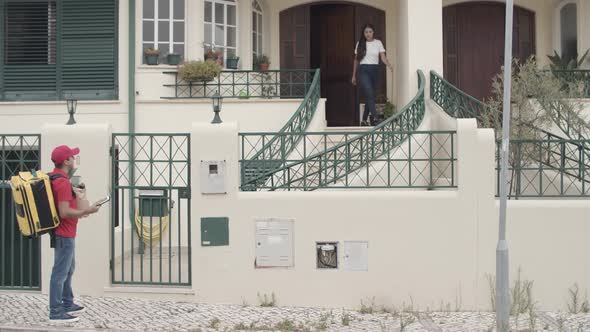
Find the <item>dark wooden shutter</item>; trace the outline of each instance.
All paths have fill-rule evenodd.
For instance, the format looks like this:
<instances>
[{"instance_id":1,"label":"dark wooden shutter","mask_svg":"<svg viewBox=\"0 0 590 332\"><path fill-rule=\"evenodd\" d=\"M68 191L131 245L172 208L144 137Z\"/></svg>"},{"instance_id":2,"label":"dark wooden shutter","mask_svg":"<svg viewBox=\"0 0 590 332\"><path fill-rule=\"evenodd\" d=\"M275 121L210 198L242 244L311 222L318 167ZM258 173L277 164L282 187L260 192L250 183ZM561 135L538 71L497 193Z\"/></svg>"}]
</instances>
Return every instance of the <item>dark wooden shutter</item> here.
<instances>
[{"instance_id":1,"label":"dark wooden shutter","mask_svg":"<svg viewBox=\"0 0 590 332\"><path fill-rule=\"evenodd\" d=\"M0 48L0 90L2 99L13 100L55 99L57 97L56 90L56 25L55 18L57 6L55 1L32 1L0 0L0 37L2 41Z\"/></svg>"},{"instance_id":2,"label":"dark wooden shutter","mask_svg":"<svg viewBox=\"0 0 590 332\"><path fill-rule=\"evenodd\" d=\"M457 8L454 6L443 8L443 52L444 56L443 61L443 70L445 79L452 83L452 84L459 85L458 78L458 72L459 68L458 63L458 40L457 17Z\"/></svg>"},{"instance_id":3,"label":"dark wooden shutter","mask_svg":"<svg viewBox=\"0 0 590 332\"><path fill-rule=\"evenodd\" d=\"M310 63L309 41L310 35L309 29L310 25L309 10L309 6L305 5L299 7L291 8L280 13L280 27L281 53L280 66L284 69L309 69Z\"/></svg>"},{"instance_id":4,"label":"dark wooden shutter","mask_svg":"<svg viewBox=\"0 0 590 332\"><path fill-rule=\"evenodd\" d=\"M72 95L79 99L112 99L117 97L117 13L118 9L117 0L64 0L62 8L61 33L61 62L62 69L61 74L62 94L65 99Z\"/></svg>"},{"instance_id":5,"label":"dark wooden shutter","mask_svg":"<svg viewBox=\"0 0 590 332\"><path fill-rule=\"evenodd\" d=\"M57 100L69 98L82 99L116 99L118 95L118 77L117 73L118 47L118 0L0 0L0 45L0 100Z\"/></svg>"},{"instance_id":6,"label":"dark wooden shutter","mask_svg":"<svg viewBox=\"0 0 590 332\"><path fill-rule=\"evenodd\" d=\"M521 63L526 61L530 56L536 54L535 35L535 13L518 7L516 7L514 15L514 34L513 57L518 58Z\"/></svg>"}]
</instances>

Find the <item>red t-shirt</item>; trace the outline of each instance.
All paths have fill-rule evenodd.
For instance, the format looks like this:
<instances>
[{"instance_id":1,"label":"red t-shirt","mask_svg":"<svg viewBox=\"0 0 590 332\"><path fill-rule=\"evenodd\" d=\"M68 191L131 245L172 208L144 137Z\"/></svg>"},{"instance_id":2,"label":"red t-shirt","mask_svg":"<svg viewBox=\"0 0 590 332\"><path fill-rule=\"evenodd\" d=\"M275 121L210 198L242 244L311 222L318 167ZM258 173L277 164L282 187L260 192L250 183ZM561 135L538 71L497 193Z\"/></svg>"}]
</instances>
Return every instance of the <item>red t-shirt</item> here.
<instances>
[{"instance_id":1,"label":"red t-shirt","mask_svg":"<svg viewBox=\"0 0 590 332\"><path fill-rule=\"evenodd\" d=\"M77 200L72 193L72 185L67 174L59 169L54 169L53 174L60 174L66 177L64 178L57 178L52 181L52 190L56 207L59 215L59 207L58 209L59 202L69 202L69 207L73 209L77 209ZM58 236L69 238L75 238L76 233L78 218L60 218L60 223L55 232Z\"/></svg>"}]
</instances>

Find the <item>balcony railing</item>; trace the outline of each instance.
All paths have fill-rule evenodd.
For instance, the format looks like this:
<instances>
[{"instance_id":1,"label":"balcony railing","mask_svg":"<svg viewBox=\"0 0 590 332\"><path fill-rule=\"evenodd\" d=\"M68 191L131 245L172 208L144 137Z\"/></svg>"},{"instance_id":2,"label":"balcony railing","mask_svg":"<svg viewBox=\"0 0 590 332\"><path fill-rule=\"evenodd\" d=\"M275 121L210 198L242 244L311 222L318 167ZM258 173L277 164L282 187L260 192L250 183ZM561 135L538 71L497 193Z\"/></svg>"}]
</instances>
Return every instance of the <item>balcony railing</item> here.
<instances>
[{"instance_id":1,"label":"balcony railing","mask_svg":"<svg viewBox=\"0 0 590 332\"><path fill-rule=\"evenodd\" d=\"M218 77L209 82L197 81L184 81L177 71L163 72L168 75L174 75L174 84L164 84L164 87L171 88L173 95L162 97L162 99L210 98L218 93L225 98L303 98L307 95L312 83L315 71L313 70L282 70L254 71L237 70L233 71L222 71Z\"/></svg>"},{"instance_id":2,"label":"balcony railing","mask_svg":"<svg viewBox=\"0 0 590 332\"><path fill-rule=\"evenodd\" d=\"M583 97L590 98L590 70L585 70L577 69L575 70L553 70L552 72L557 78L561 79L564 83L569 84L573 83L576 84L581 84L583 89Z\"/></svg>"}]
</instances>

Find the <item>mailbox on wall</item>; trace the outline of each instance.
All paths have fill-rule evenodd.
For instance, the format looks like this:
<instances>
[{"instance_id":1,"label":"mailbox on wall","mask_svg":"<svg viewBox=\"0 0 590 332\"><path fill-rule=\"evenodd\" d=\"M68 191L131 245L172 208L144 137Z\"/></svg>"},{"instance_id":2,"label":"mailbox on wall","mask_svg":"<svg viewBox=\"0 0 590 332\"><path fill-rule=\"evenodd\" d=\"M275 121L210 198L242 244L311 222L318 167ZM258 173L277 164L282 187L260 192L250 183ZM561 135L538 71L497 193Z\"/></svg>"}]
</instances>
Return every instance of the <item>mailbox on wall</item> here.
<instances>
[{"instance_id":1,"label":"mailbox on wall","mask_svg":"<svg viewBox=\"0 0 590 332\"><path fill-rule=\"evenodd\" d=\"M200 175L201 185L201 193L206 194L227 194L226 185L226 160L216 161L206 161L202 160L201 163Z\"/></svg>"},{"instance_id":2,"label":"mailbox on wall","mask_svg":"<svg viewBox=\"0 0 590 332\"><path fill-rule=\"evenodd\" d=\"M164 217L169 215L168 202L168 195L166 190L140 190L139 195L139 216L144 217Z\"/></svg>"}]
</instances>

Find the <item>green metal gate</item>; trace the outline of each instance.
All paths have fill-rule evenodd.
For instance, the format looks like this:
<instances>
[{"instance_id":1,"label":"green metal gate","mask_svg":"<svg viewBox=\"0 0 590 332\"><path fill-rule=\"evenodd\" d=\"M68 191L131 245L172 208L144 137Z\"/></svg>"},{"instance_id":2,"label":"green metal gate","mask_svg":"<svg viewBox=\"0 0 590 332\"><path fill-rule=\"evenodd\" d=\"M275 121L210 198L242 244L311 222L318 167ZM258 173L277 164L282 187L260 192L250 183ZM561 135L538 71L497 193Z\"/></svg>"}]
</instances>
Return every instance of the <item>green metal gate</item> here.
<instances>
[{"instance_id":1,"label":"green metal gate","mask_svg":"<svg viewBox=\"0 0 590 332\"><path fill-rule=\"evenodd\" d=\"M111 151L112 159L112 207L111 230L111 255L110 259L111 279L113 284L131 284L185 286L191 285L191 230L190 219L191 215L190 198L190 134L113 134Z\"/></svg>"},{"instance_id":2,"label":"green metal gate","mask_svg":"<svg viewBox=\"0 0 590 332\"><path fill-rule=\"evenodd\" d=\"M0 289L36 290L40 290L41 271L40 266L41 248L39 239L33 239L22 237L17 225L11 191L9 183L10 177L24 171L40 168L40 135L0 135L0 259Z\"/></svg>"}]
</instances>

